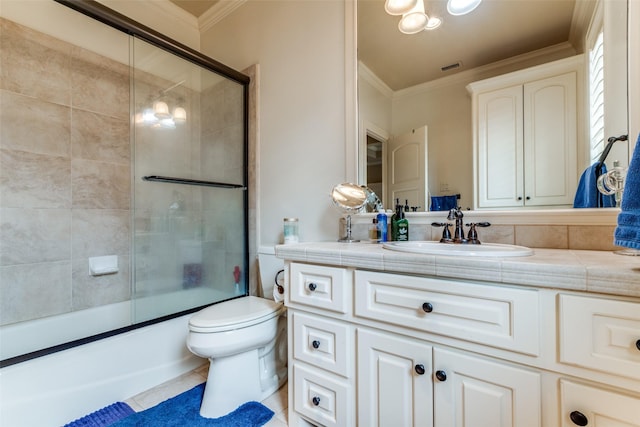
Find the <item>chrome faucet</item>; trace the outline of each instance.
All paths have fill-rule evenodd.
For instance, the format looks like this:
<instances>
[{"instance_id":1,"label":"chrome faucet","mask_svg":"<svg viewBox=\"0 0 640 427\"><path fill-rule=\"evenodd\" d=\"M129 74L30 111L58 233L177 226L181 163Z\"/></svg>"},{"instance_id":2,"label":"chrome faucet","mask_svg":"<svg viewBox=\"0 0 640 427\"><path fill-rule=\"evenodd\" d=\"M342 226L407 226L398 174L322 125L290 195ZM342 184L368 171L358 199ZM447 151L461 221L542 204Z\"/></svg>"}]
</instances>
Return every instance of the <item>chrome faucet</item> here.
<instances>
[{"instance_id":1,"label":"chrome faucet","mask_svg":"<svg viewBox=\"0 0 640 427\"><path fill-rule=\"evenodd\" d=\"M464 237L463 218L464 216L462 212L460 207L450 209L447 219L451 221L451 220L455 220L455 229L453 239L453 243L466 243L469 241Z\"/></svg>"}]
</instances>

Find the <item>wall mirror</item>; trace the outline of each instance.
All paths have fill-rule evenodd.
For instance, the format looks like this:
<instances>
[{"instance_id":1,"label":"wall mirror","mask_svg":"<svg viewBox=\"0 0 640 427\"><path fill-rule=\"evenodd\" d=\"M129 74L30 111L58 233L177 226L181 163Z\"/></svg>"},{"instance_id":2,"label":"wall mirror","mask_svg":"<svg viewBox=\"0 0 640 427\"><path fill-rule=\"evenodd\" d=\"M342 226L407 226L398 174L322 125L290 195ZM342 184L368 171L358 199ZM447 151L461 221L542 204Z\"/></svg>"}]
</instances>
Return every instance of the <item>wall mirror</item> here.
<instances>
[{"instance_id":1,"label":"wall mirror","mask_svg":"<svg viewBox=\"0 0 640 427\"><path fill-rule=\"evenodd\" d=\"M419 211L428 210L429 196L460 195L459 204L464 208L474 208L474 178L472 100L466 88L470 83L584 53L583 79L588 77L589 45L601 27L605 41L605 90L606 114L602 138L626 134L628 128L627 95L627 2L600 0L521 0L516 2L500 0L485 0L470 14L452 17L447 11L446 0L424 0L426 14L443 20L439 28L412 34L403 34L397 29L401 16L391 16L385 12L385 0L358 0L357 7L358 110L358 182L371 188L381 197L386 208L392 208L394 204L386 187L391 167L385 160L388 141L422 127L427 129L425 160L426 168L427 196ZM576 181L584 169L595 161L590 145L590 128L587 91L579 90L577 100L578 122L577 126ZM623 166L628 164L629 142L617 142L607 159L608 167L617 159ZM572 205L560 205L553 208L570 208ZM409 200L409 205L417 205L416 201Z\"/></svg>"}]
</instances>

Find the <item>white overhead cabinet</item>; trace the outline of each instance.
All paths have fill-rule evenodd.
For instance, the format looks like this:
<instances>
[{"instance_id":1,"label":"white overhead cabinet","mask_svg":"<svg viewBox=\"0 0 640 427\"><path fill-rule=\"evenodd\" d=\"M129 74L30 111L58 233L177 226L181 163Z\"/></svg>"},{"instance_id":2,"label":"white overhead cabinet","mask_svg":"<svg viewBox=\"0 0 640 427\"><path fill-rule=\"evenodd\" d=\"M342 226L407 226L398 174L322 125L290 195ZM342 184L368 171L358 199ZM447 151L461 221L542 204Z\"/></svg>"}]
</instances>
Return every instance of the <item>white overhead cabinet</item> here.
<instances>
[{"instance_id":1,"label":"white overhead cabinet","mask_svg":"<svg viewBox=\"0 0 640 427\"><path fill-rule=\"evenodd\" d=\"M577 184L577 142L579 135L579 89L582 79L582 55L546 64L469 84L467 88L473 97L475 208L500 208L572 205Z\"/></svg>"}]
</instances>

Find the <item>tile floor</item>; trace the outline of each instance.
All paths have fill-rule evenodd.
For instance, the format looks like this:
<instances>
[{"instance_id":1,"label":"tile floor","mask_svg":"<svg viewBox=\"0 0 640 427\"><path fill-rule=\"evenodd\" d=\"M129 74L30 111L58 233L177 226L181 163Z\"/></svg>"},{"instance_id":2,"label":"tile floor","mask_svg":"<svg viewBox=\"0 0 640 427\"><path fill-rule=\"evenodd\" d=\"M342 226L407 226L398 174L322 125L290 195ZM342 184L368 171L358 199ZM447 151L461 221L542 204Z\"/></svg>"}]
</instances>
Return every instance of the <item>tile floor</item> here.
<instances>
[{"instance_id":1,"label":"tile floor","mask_svg":"<svg viewBox=\"0 0 640 427\"><path fill-rule=\"evenodd\" d=\"M138 412L154 406L163 401L175 396L196 386L206 381L208 370L208 363L192 371L174 379L164 383L130 398L125 401L131 408ZM274 412L274 416L264 427L287 427L288 423L287 414L288 401L287 384L284 384L280 389L262 401L262 403Z\"/></svg>"}]
</instances>

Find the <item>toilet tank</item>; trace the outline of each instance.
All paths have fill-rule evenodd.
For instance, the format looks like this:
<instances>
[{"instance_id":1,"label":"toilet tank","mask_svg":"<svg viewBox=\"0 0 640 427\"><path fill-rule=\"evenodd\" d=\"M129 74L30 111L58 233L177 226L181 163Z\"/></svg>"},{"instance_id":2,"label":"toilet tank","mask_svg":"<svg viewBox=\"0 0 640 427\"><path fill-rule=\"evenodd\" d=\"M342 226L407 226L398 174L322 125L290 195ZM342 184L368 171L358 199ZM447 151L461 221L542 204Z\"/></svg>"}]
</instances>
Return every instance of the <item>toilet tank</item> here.
<instances>
[{"instance_id":1,"label":"toilet tank","mask_svg":"<svg viewBox=\"0 0 640 427\"><path fill-rule=\"evenodd\" d=\"M275 252L275 247L271 246L260 246L258 250L258 263L260 282L261 296L270 299L282 300L282 294L277 293L274 299L274 286L276 282L276 277L280 271L284 269L284 260L276 257ZM283 277L280 273L279 280L282 285L283 283Z\"/></svg>"}]
</instances>

